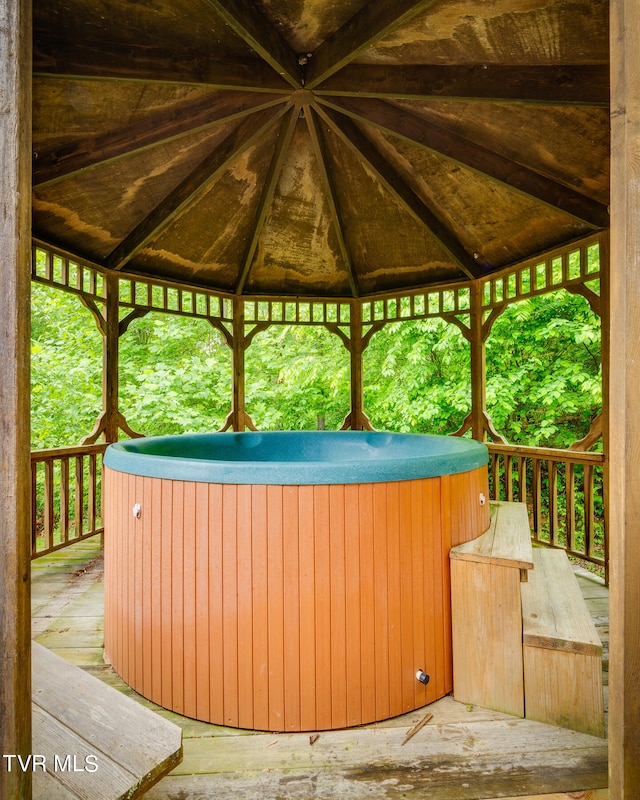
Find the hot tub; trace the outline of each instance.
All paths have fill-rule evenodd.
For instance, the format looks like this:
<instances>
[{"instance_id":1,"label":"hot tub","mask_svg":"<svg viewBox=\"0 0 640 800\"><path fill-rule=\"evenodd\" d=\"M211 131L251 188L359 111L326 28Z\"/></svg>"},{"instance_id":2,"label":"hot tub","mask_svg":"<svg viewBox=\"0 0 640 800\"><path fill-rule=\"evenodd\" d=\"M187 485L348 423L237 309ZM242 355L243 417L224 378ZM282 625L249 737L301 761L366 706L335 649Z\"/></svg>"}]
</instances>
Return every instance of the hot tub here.
<instances>
[{"instance_id":1,"label":"hot tub","mask_svg":"<svg viewBox=\"0 0 640 800\"><path fill-rule=\"evenodd\" d=\"M249 729L283 731L336 729L381 720L419 708L452 691L449 548L479 536L489 525L486 446L470 440L439 436L324 431L320 432L224 433L147 438L112 444L105 453L104 500L105 532L105 651L114 668L133 689L163 707L203 721Z\"/></svg>"}]
</instances>

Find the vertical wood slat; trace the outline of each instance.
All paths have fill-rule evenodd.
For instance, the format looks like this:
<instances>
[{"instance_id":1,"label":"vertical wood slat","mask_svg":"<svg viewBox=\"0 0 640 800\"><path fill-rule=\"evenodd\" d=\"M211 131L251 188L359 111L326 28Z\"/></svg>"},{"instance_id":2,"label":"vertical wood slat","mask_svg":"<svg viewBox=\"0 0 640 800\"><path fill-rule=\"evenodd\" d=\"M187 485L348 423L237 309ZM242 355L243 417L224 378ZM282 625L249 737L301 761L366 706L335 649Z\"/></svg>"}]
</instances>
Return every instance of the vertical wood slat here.
<instances>
[{"instance_id":1,"label":"vertical wood slat","mask_svg":"<svg viewBox=\"0 0 640 800\"><path fill-rule=\"evenodd\" d=\"M513 457L510 455L505 455L504 458L505 494L505 500L511 502L512 502L514 497L513 474Z\"/></svg>"},{"instance_id":2,"label":"vertical wood slat","mask_svg":"<svg viewBox=\"0 0 640 800\"><path fill-rule=\"evenodd\" d=\"M84 528L84 480L83 457L79 454L75 459L75 508L74 512L75 516L75 538L82 536Z\"/></svg>"},{"instance_id":3,"label":"vertical wood slat","mask_svg":"<svg viewBox=\"0 0 640 800\"><path fill-rule=\"evenodd\" d=\"M595 520L594 497L594 478L592 465L584 465L584 472L584 533L585 543L584 548L587 555L593 555L595 543Z\"/></svg>"},{"instance_id":4,"label":"vertical wood slat","mask_svg":"<svg viewBox=\"0 0 640 800\"><path fill-rule=\"evenodd\" d=\"M60 519L60 541L66 543L69 539L69 523L70 501L69 472L69 458L61 458L60 463L60 484L59 497Z\"/></svg>"},{"instance_id":5,"label":"vertical wood slat","mask_svg":"<svg viewBox=\"0 0 640 800\"><path fill-rule=\"evenodd\" d=\"M549 543L555 546L559 544L559 527L558 504L558 463L550 458L548 461L548 482L549 504Z\"/></svg>"},{"instance_id":6,"label":"vertical wood slat","mask_svg":"<svg viewBox=\"0 0 640 800\"><path fill-rule=\"evenodd\" d=\"M210 486L121 475L105 470L109 505L119 508L105 553L126 575L104 591L117 610L106 610L105 645L114 667L135 690L170 709L216 723L267 730L332 729L394 716L452 691L449 574L442 575L450 546L478 535L488 525L488 507L478 507L478 493L487 493L486 469L469 474L404 483L311 487ZM432 678L427 688L415 680L416 669L424 669ZM135 519L130 511L135 502L142 502L141 519ZM473 499L471 509L457 495L466 491ZM444 526L443 540L432 535Z\"/></svg>"},{"instance_id":7,"label":"vertical wood slat","mask_svg":"<svg viewBox=\"0 0 640 800\"><path fill-rule=\"evenodd\" d=\"M53 547L54 541L54 478L53 464L51 460L47 460L44 464L44 513L43 517L45 549L49 549Z\"/></svg>"},{"instance_id":8,"label":"vertical wood slat","mask_svg":"<svg viewBox=\"0 0 640 800\"><path fill-rule=\"evenodd\" d=\"M96 455L92 453L88 457L89 461L88 470L88 479L89 477L88 492L87 519L89 530L94 530L96 526L96 518L97 498L96 494L97 474L97 462Z\"/></svg>"},{"instance_id":9,"label":"vertical wood slat","mask_svg":"<svg viewBox=\"0 0 640 800\"><path fill-rule=\"evenodd\" d=\"M329 729L333 728L332 715L332 703L319 702L319 698L328 698L332 696L332 665L331 602L326 602L325 587L330 586L331 576L331 551L332 537L326 534L330 531L329 522L329 486L314 486L313 512L315 581L315 631L318 645L315 650L315 669L317 698L315 712L317 729ZM329 590L329 596L331 599L333 595Z\"/></svg>"},{"instance_id":10,"label":"vertical wood slat","mask_svg":"<svg viewBox=\"0 0 640 800\"><path fill-rule=\"evenodd\" d=\"M346 665L347 661L347 628L346 605L333 602L330 606L331 622L330 634L331 638L331 718L334 729L348 726ZM329 518L328 522L332 535L329 545L330 549L331 569L329 584L332 597L345 596L347 579L346 570L346 540L347 534L345 490L344 485L329 485Z\"/></svg>"},{"instance_id":11,"label":"vertical wood slat","mask_svg":"<svg viewBox=\"0 0 640 800\"><path fill-rule=\"evenodd\" d=\"M31 558L35 557L38 551L37 540L37 506L36 502L37 494L38 468L38 462L32 460L31 463L31 524Z\"/></svg>"}]
</instances>

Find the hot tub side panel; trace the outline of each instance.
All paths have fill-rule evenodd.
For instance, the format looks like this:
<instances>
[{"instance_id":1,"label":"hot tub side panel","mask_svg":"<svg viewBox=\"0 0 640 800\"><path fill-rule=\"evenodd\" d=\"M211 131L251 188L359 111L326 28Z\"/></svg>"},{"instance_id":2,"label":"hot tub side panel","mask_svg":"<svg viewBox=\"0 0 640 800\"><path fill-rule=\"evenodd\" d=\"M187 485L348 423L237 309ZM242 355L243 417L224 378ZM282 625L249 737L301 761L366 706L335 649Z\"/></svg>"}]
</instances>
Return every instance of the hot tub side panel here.
<instances>
[{"instance_id":1,"label":"hot tub side panel","mask_svg":"<svg viewBox=\"0 0 640 800\"><path fill-rule=\"evenodd\" d=\"M487 494L487 471L485 467L468 473L404 482L321 486L250 486L195 483L140 477L105 469L105 650L118 674L140 694L180 714L233 727L280 731L333 729L384 719L422 706L452 691L449 548L482 533L489 526L489 504L479 505L479 493ZM431 675L427 687L415 680L417 668ZM134 505L140 504L140 517L133 516Z\"/></svg>"}]
</instances>

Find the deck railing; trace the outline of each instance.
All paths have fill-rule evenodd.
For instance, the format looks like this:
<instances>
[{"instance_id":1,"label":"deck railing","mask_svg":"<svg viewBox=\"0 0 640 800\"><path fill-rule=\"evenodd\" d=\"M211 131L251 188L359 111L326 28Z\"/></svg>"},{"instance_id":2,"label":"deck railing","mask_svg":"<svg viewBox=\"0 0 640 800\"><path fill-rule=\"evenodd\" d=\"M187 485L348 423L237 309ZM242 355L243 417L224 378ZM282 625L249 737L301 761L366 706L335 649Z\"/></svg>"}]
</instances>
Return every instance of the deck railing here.
<instances>
[{"instance_id":1,"label":"deck railing","mask_svg":"<svg viewBox=\"0 0 640 800\"><path fill-rule=\"evenodd\" d=\"M492 499L527 502L533 540L543 544L564 548L571 555L594 565L607 577L607 546L604 525L603 472L604 455L597 453L497 444L489 444L490 458L490 493ZM32 471L32 558L46 554L78 541L103 532L101 492L102 484L102 458L106 444L92 445L33 451L31 455Z\"/></svg>"},{"instance_id":2,"label":"deck railing","mask_svg":"<svg viewBox=\"0 0 640 800\"><path fill-rule=\"evenodd\" d=\"M32 505L32 558L49 553L86 538L103 532L101 495L102 479L102 457L107 444L92 445L32 451L31 456Z\"/></svg>"},{"instance_id":3,"label":"deck railing","mask_svg":"<svg viewBox=\"0 0 640 800\"><path fill-rule=\"evenodd\" d=\"M608 552L604 521L603 473L604 454L503 444L489 444L490 458L490 497L495 500L518 501L527 503L533 540L539 543L565 549L568 554L594 565L607 580Z\"/></svg>"}]
</instances>

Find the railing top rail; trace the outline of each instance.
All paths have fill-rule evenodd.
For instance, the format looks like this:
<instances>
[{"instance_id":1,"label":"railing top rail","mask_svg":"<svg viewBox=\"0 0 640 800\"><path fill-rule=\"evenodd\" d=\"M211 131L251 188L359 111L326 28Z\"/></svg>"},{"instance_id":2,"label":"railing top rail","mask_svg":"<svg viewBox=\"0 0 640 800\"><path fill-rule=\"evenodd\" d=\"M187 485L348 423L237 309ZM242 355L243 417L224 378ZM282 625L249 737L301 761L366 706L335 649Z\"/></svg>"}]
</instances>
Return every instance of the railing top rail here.
<instances>
[{"instance_id":1,"label":"railing top rail","mask_svg":"<svg viewBox=\"0 0 640 800\"><path fill-rule=\"evenodd\" d=\"M605 462L605 457L604 453L566 449L548 448L520 445L491 443L487 443L489 451L496 454L515 455L539 459L544 459L563 462L601 464Z\"/></svg>"},{"instance_id":2,"label":"railing top rail","mask_svg":"<svg viewBox=\"0 0 640 800\"><path fill-rule=\"evenodd\" d=\"M58 458L103 453L108 445L105 443L98 443L98 444L74 446L35 450L31 450L31 461L34 462L46 461Z\"/></svg>"}]
</instances>

